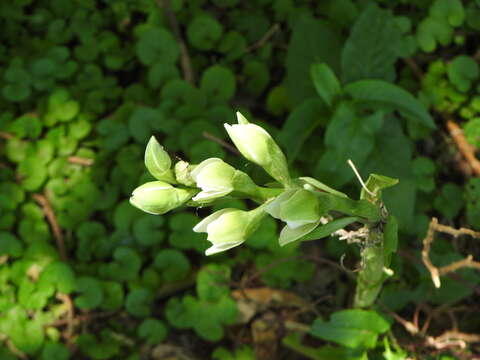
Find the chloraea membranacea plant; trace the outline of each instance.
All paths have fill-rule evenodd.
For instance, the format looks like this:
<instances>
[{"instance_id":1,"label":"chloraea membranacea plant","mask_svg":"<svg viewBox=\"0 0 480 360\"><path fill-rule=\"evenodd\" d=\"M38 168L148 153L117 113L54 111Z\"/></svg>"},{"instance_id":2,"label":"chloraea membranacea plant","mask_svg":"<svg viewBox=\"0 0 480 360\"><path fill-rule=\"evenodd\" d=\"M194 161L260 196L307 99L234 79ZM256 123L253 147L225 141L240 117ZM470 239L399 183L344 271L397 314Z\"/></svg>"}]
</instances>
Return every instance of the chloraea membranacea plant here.
<instances>
[{"instance_id":1,"label":"chloraea membranacea plant","mask_svg":"<svg viewBox=\"0 0 480 360\"><path fill-rule=\"evenodd\" d=\"M297 241L320 239L338 231L353 223L358 223L360 227L357 232L351 230L351 237L361 238L361 268L358 273L355 306L360 307L371 306L380 290L382 282L391 274L389 267L391 255L396 250L396 221L387 212L381 200L381 189L397 184L398 180L379 175L371 174L366 184L361 181L363 187L359 200L352 199L345 194L311 177L291 178L285 155L267 131L258 125L251 123L237 111L237 124L225 124L226 131L241 154L248 160L262 167L275 181L267 186L258 186L247 173L236 169L219 158L209 158L196 165L181 160L172 166L172 159L153 136L148 143L145 154L145 164L149 172L156 180L143 184L134 190L130 199L131 204L148 213L158 215L164 214L173 209L185 205L195 207L211 205L221 198L230 197L253 200L259 206L248 211L231 208L221 209L208 216L194 226L193 231L207 233L211 246L206 251L206 255L212 255L240 245L257 229L264 217L271 216L286 223L279 235L279 242L281 246Z\"/></svg>"}]
</instances>

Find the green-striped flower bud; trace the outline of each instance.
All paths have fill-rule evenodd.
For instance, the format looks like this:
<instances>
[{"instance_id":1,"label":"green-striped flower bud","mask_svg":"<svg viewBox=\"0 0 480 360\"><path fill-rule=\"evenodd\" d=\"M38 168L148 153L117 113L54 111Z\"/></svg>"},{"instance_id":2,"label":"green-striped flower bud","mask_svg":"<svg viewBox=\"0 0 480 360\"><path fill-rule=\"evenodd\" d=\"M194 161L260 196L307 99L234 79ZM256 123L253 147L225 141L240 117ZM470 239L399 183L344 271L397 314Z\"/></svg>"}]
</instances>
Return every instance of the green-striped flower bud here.
<instances>
[{"instance_id":1,"label":"green-striped flower bud","mask_svg":"<svg viewBox=\"0 0 480 360\"><path fill-rule=\"evenodd\" d=\"M197 165L191 172L191 176L194 180L197 186L203 190L191 200L202 202L207 202L217 198L222 197L234 192L238 195L254 198L258 196L259 188L248 175L236 169L218 158L210 158Z\"/></svg>"},{"instance_id":2,"label":"green-striped flower bud","mask_svg":"<svg viewBox=\"0 0 480 360\"><path fill-rule=\"evenodd\" d=\"M286 186L290 186L291 184L286 158L282 151L269 134L264 129L257 125L249 123L244 116L237 112L238 124L231 125L224 124L225 128L236 147L245 158L261 166L276 180Z\"/></svg>"},{"instance_id":3,"label":"green-striped flower bud","mask_svg":"<svg viewBox=\"0 0 480 360\"><path fill-rule=\"evenodd\" d=\"M171 160L168 154L155 138L152 136L149 141L146 148L145 155L145 164L148 170L152 176L159 180L164 181L171 183L175 183L175 179L173 175L173 171L171 169Z\"/></svg>"},{"instance_id":4,"label":"green-striped flower bud","mask_svg":"<svg viewBox=\"0 0 480 360\"><path fill-rule=\"evenodd\" d=\"M208 234L207 240L211 242L212 246L206 250L206 255L212 255L230 249L243 243L258 227L261 221L266 214L264 210L264 206L262 206L250 211L245 211L229 208L220 210L216 212L204 219L192 229L196 232L204 232Z\"/></svg>"},{"instance_id":5,"label":"green-striped flower bud","mask_svg":"<svg viewBox=\"0 0 480 360\"><path fill-rule=\"evenodd\" d=\"M182 205L193 197L198 190L176 188L169 184L161 181L151 181L153 182L148 182L138 187L134 190L130 199L130 203L141 210L151 214L163 214L173 209Z\"/></svg>"}]
</instances>

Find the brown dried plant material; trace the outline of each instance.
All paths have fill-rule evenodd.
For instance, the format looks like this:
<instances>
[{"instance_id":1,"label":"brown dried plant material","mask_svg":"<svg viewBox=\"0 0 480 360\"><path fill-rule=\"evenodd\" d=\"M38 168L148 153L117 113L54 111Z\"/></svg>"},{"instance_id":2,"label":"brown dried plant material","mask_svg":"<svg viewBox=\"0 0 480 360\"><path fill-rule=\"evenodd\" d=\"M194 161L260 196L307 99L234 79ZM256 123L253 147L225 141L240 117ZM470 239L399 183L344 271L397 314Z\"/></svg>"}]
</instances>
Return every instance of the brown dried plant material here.
<instances>
[{"instance_id":1,"label":"brown dried plant material","mask_svg":"<svg viewBox=\"0 0 480 360\"><path fill-rule=\"evenodd\" d=\"M475 153L475 147L470 144L465 137L462 130L458 124L451 119L444 115L446 122L446 127L450 135L454 141L458 149L468 163L471 168L473 172L476 176L480 176L480 161L476 158Z\"/></svg>"},{"instance_id":2,"label":"brown dried plant material","mask_svg":"<svg viewBox=\"0 0 480 360\"><path fill-rule=\"evenodd\" d=\"M439 268L432 264L429 256L432 242L433 243L435 232L447 233L455 237L462 235L468 235L476 238L480 238L480 232L476 232L470 229L463 228L457 229L445 225L439 224L437 218L433 217L430 223L427 234L423 241L422 259L424 264L430 273L434 284L438 289L441 285L440 277L463 268L472 268L480 270L480 262L473 260L473 256L469 255L465 258Z\"/></svg>"}]
</instances>

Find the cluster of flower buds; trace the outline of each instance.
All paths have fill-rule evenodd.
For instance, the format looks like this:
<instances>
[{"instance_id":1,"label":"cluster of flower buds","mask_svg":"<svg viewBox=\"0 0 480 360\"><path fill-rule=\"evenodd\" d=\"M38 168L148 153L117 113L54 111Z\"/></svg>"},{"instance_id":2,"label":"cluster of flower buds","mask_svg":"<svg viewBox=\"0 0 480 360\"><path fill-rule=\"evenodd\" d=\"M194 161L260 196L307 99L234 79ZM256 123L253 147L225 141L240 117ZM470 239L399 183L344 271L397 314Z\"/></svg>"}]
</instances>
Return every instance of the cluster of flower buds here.
<instances>
[{"instance_id":1,"label":"cluster of flower buds","mask_svg":"<svg viewBox=\"0 0 480 360\"><path fill-rule=\"evenodd\" d=\"M241 154L250 161L262 167L277 182L275 187L260 187L245 173L236 169L219 158L210 158L197 165L192 165L184 161L177 162L173 168L171 158L153 136L146 147L145 164L151 175L158 180L147 183L135 189L130 200L131 204L146 212L153 214L163 214L184 204L195 206L209 204L218 199L227 196L252 199L260 204L257 208L247 211L229 208L220 210L205 218L193 228L194 232L206 232L212 245L206 252L206 255L214 254L242 244L258 227L264 217L268 214L286 223L280 235L280 245L284 245L298 239L312 231L319 225L322 210L314 189L310 186L303 186L301 181L291 179L285 155L266 130L259 126L248 122L244 116L237 112L238 124L231 125L225 124L226 131Z\"/></svg>"}]
</instances>

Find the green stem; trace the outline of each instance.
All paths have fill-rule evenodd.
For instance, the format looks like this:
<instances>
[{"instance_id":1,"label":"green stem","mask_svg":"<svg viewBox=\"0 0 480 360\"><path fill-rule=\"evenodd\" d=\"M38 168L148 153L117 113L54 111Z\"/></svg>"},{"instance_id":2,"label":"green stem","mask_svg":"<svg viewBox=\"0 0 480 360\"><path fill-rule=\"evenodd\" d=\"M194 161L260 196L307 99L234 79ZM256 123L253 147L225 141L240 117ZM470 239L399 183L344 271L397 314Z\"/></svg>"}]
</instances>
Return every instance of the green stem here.
<instances>
[{"instance_id":1,"label":"green stem","mask_svg":"<svg viewBox=\"0 0 480 360\"><path fill-rule=\"evenodd\" d=\"M286 190L283 188L271 188L258 186L257 188L258 192L258 196L262 199L262 202L279 195Z\"/></svg>"},{"instance_id":2,"label":"green stem","mask_svg":"<svg viewBox=\"0 0 480 360\"><path fill-rule=\"evenodd\" d=\"M361 256L362 260L361 269L358 274L357 279L357 284L354 301L354 308L364 308L373 305L381 289L383 283L386 277L384 273L385 260L384 257L384 239L383 232L377 227L369 227L369 236L361 252Z\"/></svg>"}]
</instances>

